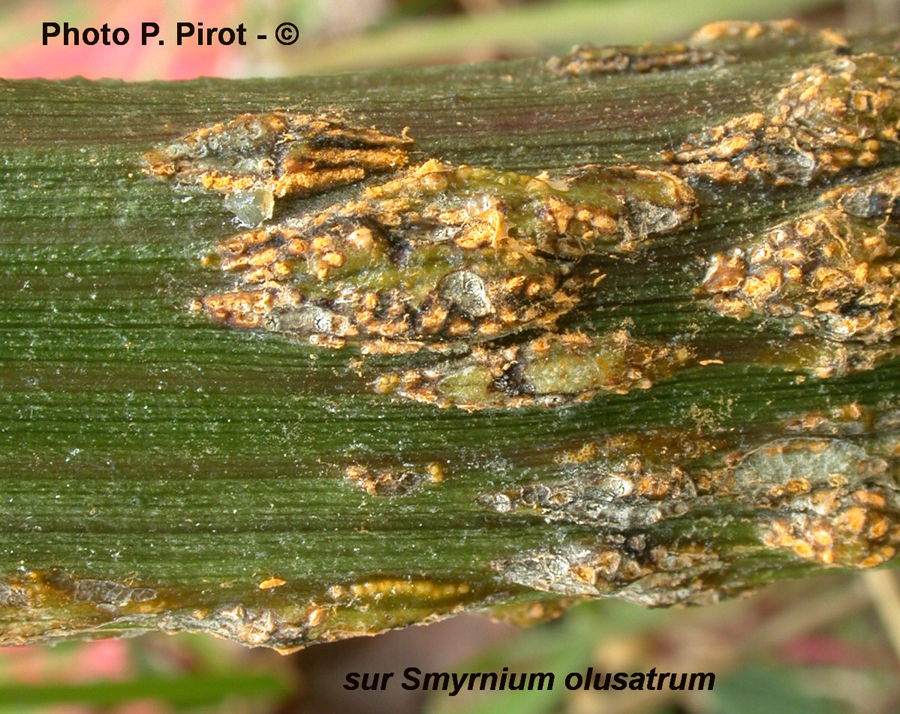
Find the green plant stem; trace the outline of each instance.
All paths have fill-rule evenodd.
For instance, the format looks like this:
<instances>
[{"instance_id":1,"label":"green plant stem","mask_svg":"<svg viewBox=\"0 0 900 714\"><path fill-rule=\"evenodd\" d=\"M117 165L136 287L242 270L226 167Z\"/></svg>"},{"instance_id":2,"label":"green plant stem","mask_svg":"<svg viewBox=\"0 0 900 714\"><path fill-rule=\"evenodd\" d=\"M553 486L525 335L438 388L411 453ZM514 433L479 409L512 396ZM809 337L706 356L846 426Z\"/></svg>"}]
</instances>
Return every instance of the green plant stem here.
<instances>
[{"instance_id":1,"label":"green plant stem","mask_svg":"<svg viewBox=\"0 0 900 714\"><path fill-rule=\"evenodd\" d=\"M632 256L595 258L607 281L570 323L600 333L623 328L645 340L689 341L697 361L651 386L559 408L460 410L376 393L371 382L398 364L415 365L424 355L360 357L357 347L318 348L271 333L227 329L188 309L191 301L227 286L228 277L201 262L215 244L237 231L219 196L154 180L143 171L142 154L202 126L247 112L328 113L399 136L407 126L413 163L428 159L532 174L559 174L589 164L638 164L667 169L663 156L692 134L758 108L797 71L833 55L788 44L727 64L646 74L613 74L574 80L553 75L542 60L315 78L142 84L20 81L0 85L0 266L0 640L7 643L117 634L150 629L205 631L250 643L288 648L478 609L525 622L552 614L576 599L616 593L649 604L709 601L781 578L807 575L829 564L802 554L795 517L816 515L769 493L797 478L847 474L846 501L857 491L880 495L887 505L863 504L869 530L882 517L896 530L894 453L900 364L889 355L868 368L821 380L783 362L835 343L796 339L766 321L723 317L696 294L712 255L813 208L822 191L847 179L854 186L873 173L859 170L811 187L725 186L695 180L700 216L690 230ZM669 491L585 515L575 507L601 476L622 472L638 456L644 474ZM444 478L405 496L387 498L363 492L346 477L348 467L423 472L438 463ZM865 543L835 533L837 565L856 566L892 540ZM279 201L273 222L296 210L310 213L354 195L353 185L316 198ZM577 494L571 509L524 497L541 485ZM891 51L897 30L854 40L853 52ZM618 558L638 574L603 578L604 558ZM801 438L799 460L765 450ZM692 485L675 494L674 467L687 469ZM899 152L887 143L879 169L895 167ZM782 520L796 544L772 545ZM857 470L879 458L887 467L869 478ZM789 425L805 418L820 425L792 432ZM508 513L496 505L503 493L515 503Z\"/></svg>"}]
</instances>

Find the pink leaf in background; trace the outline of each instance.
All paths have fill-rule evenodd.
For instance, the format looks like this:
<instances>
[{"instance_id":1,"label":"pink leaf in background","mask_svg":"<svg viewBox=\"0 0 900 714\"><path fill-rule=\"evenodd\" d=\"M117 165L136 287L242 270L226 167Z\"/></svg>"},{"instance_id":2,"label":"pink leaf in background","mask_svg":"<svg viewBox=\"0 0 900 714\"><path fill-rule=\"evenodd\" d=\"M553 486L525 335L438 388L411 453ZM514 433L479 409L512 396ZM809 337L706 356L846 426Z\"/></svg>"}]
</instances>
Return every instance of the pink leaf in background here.
<instances>
[{"instance_id":1,"label":"pink leaf in background","mask_svg":"<svg viewBox=\"0 0 900 714\"><path fill-rule=\"evenodd\" d=\"M175 43L175 29L178 22L202 23L206 27L237 26L242 20L241 11L245 4L239 0L186 0L180 3L161 3L157 1L145 0L139 2L30 3L0 15L4 28L0 36L0 76L11 79L35 77L57 79L79 76L91 79L114 78L129 80L164 79L186 79L204 76L224 76L238 64L237 55L247 47L217 45L201 46L192 43L178 47ZM84 45L64 47L61 36L51 39L47 46L42 45L42 27L44 22L56 22L62 25L65 21L81 29L106 25L111 29L124 26L131 35L125 46ZM153 39L146 47L141 44L141 22L157 22L161 29L159 38L166 40L161 47Z\"/></svg>"}]
</instances>

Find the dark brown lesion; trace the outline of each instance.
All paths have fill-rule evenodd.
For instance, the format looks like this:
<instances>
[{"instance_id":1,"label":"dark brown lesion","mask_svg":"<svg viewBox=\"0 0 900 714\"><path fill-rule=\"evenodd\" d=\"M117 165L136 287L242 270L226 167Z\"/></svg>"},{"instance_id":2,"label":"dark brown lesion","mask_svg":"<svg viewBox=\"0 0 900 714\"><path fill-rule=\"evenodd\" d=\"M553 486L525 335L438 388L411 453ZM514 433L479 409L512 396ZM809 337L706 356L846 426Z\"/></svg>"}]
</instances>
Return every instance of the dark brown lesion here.
<instances>
[{"instance_id":1,"label":"dark brown lesion","mask_svg":"<svg viewBox=\"0 0 900 714\"><path fill-rule=\"evenodd\" d=\"M265 114L244 114L230 121L202 128L147 153L144 158L149 173L157 177L200 186L205 189L228 194L238 191L268 190L275 197L312 195L342 185L362 180L367 174L399 170L408 164L408 148L413 142L406 134L391 135L369 127L352 125L333 117L277 111Z\"/></svg>"}]
</instances>

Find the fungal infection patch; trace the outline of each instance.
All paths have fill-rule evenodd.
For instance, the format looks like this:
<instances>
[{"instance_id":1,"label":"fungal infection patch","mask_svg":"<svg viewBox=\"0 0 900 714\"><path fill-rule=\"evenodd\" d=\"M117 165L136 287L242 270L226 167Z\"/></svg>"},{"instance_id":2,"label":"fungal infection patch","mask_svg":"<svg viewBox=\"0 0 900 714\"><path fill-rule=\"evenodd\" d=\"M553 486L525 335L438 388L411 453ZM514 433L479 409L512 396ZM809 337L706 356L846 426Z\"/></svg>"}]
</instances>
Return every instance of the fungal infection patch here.
<instances>
[{"instance_id":1,"label":"fungal infection patch","mask_svg":"<svg viewBox=\"0 0 900 714\"><path fill-rule=\"evenodd\" d=\"M687 42L658 45L596 47L589 44L577 45L567 54L551 58L547 64L549 70L561 77L577 78L623 73L642 74L697 67L714 67L724 65L744 56L763 56L776 50L783 53L813 52L831 50L838 54L850 54L850 44L841 33L830 29L809 29L792 20L764 22L719 22L706 25L692 35Z\"/></svg>"},{"instance_id":2,"label":"fungal infection patch","mask_svg":"<svg viewBox=\"0 0 900 714\"><path fill-rule=\"evenodd\" d=\"M357 634L375 634L390 628L404 626L425 620L434 620L460 611L483 597L472 584L461 580L445 580L420 577L395 577L373 574L370 578L328 585L316 580L315 594L302 595L296 588L284 587L284 578L273 576L261 582L247 600L239 598L213 608L201 607L166 611L154 619L153 624L166 633L189 632L205 633L250 646L264 646L288 653L312 643L329 641ZM303 586L292 580L291 585ZM222 602L222 594L215 600Z\"/></svg>"},{"instance_id":3,"label":"fungal infection patch","mask_svg":"<svg viewBox=\"0 0 900 714\"><path fill-rule=\"evenodd\" d=\"M471 587L468 583L460 582L438 582L429 580L413 579L386 578L350 584L346 589L346 593L351 597L378 601L386 597L401 598L418 598L430 600L444 600L468 596L471 592Z\"/></svg>"},{"instance_id":4,"label":"fungal infection patch","mask_svg":"<svg viewBox=\"0 0 900 714\"><path fill-rule=\"evenodd\" d=\"M167 145L158 147L144 156L148 172L155 176L235 196L231 201L260 202L286 196L307 196L361 180L369 174L400 169L408 164L407 148L413 143L406 135L390 135L368 127L351 125L332 117L274 111L266 114L245 114L225 123L221 122L195 131Z\"/></svg>"},{"instance_id":5,"label":"fungal infection patch","mask_svg":"<svg viewBox=\"0 0 900 714\"><path fill-rule=\"evenodd\" d=\"M285 623L275 610L268 608L249 608L239 603L221 606L212 612L200 610L191 614L175 613L161 616L158 625L163 632L174 633L187 631L207 633L254 647L263 646L285 649L295 647L307 641L308 626L305 622L299 625Z\"/></svg>"},{"instance_id":6,"label":"fungal infection patch","mask_svg":"<svg viewBox=\"0 0 900 714\"><path fill-rule=\"evenodd\" d=\"M428 161L409 167L410 139L326 118L275 113L251 115L201 130L147 155L150 174L227 195L227 206L249 225L270 221L275 199L326 193L314 203L290 202L273 222L222 240L203 259L212 289L198 289L192 309L220 326L362 353L358 371L381 393L434 406L469 410L564 406L604 398L601 408L542 415L479 417L483 428L539 429L525 449L460 436L472 419L436 419L458 434L431 435L436 443L461 445L450 490L439 487L444 472L414 428L404 443L409 461L381 459L391 440L375 436L379 416L345 428L350 457L316 472L339 477L316 500L352 510L348 527L357 544L397 541L419 508L442 509L472 546L446 553L406 543L419 570L360 558L346 570L340 558L313 574L304 562L267 558L236 579L182 590L193 603L175 606L151 587L51 570L0 583L0 601L10 622L22 618L18 608L66 608L103 625L203 631L253 645L290 647L529 597L549 603L562 599L618 595L650 605L704 602L758 580L758 571L788 562L794 570L824 566L871 567L896 557L900 542L900 505L896 485L900 414L869 380L826 385L747 396L737 353L743 339L760 355L777 343L753 324L741 330L693 312L697 309L783 328L779 339L823 376L870 368L897 339L899 175L896 170L860 179L861 169L897 160L898 71L895 57L830 56L797 74L768 106L700 133L671 155L672 172L631 165L528 174ZM763 227L732 250L696 257L708 270L700 281L693 256L720 238L713 229L689 235L699 208L690 183L701 180L800 187L820 180L830 188L811 211ZM724 57L715 43L796 36L793 26L747 24L705 31L710 47L584 49L554 67L563 77L716 65ZM646 389L689 367L694 374L648 398L614 400ZM737 190L703 190L714 219ZM521 537L476 544L484 526ZM760 200L798 200L797 194L754 187ZM465 474L490 470L487 481L466 484ZM270 402L291 385L256 391ZM273 547L290 549L288 528ZM867 411L851 400L879 404Z\"/></svg>"},{"instance_id":7,"label":"fungal infection patch","mask_svg":"<svg viewBox=\"0 0 900 714\"><path fill-rule=\"evenodd\" d=\"M900 224L900 170L895 168L880 173L867 180L840 187L826 193L821 197L820 203L836 205L847 215L860 219L879 219L879 225L883 225L883 220L889 220L896 224Z\"/></svg>"},{"instance_id":8,"label":"fungal infection patch","mask_svg":"<svg viewBox=\"0 0 900 714\"><path fill-rule=\"evenodd\" d=\"M439 352L471 353L471 367L453 361L418 375L388 375L378 383L384 393L399 379L398 395L438 404L477 408L559 403L574 398L586 399L601 391L621 393L633 387L646 386L671 355L664 346L639 343L620 333L593 339L579 333L555 334L556 321L593 293L604 277L583 259L602 253L627 255L693 222L696 202L693 192L681 179L667 173L634 166L606 167L588 166L560 177L535 176L427 161L387 183L366 187L357 198L318 212L242 233L221 242L206 263L236 276L236 289L199 298L192 306L215 321L232 327L266 330L331 348L357 343L363 354L404 354L426 348ZM527 330L549 333L545 337L501 349L492 343Z\"/></svg>"},{"instance_id":9,"label":"fungal infection patch","mask_svg":"<svg viewBox=\"0 0 900 714\"><path fill-rule=\"evenodd\" d=\"M900 175L894 170L871 180L826 192L820 200L821 208L779 225L729 253L720 253L712 256L701 290L712 297L712 306L718 313L739 319L755 314L784 325L792 334L818 334L833 340L870 343L891 341L900 328L900 262L895 258L900 231L894 208L900 194Z\"/></svg>"},{"instance_id":10,"label":"fungal infection patch","mask_svg":"<svg viewBox=\"0 0 900 714\"><path fill-rule=\"evenodd\" d=\"M505 347L476 346L467 356L428 367L387 374L380 378L375 387L383 393L395 393L407 398L444 407L456 406L470 411L487 408L512 408L528 406L553 406L588 401L600 393L624 394L633 389L649 389L655 379L670 375L678 365L687 360L689 353L683 349L671 349L663 344L636 340L623 330L592 338L581 331L547 334L525 342Z\"/></svg>"},{"instance_id":11,"label":"fungal infection patch","mask_svg":"<svg viewBox=\"0 0 900 714\"><path fill-rule=\"evenodd\" d=\"M417 492L427 484L441 483L443 476L443 469L439 463L429 463L425 469L419 469L412 467L376 469L367 464L356 464L349 466L345 469L345 477L355 485L369 495L388 498L405 496Z\"/></svg>"},{"instance_id":12,"label":"fungal infection patch","mask_svg":"<svg viewBox=\"0 0 900 714\"><path fill-rule=\"evenodd\" d=\"M520 557L497 560L492 563L493 568L504 581L532 588L539 591L555 593L571 597L596 597L613 593L650 572L639 560L626 554L624 548L598 543L583 543L533 552Z\"/></svg>"},{"instance_id":13,"label":"fungal infection patch","mask_svg":"<svg viewBox=\"0 0 900 714\"><path fill-rule=\"evenodd\" d=\"M501 512L535 512L547 520L565 522L602 528L629 529L645 528L665 518L683 514L687 508L686 504L697 496L695 486L684 470L677 466L660 469L649 466L637 455L623 462L604 462L591 469L581 471L572 477L555 483L541 483L524 486L515 491L485 494L479 499L481 503Z\"/></svg>"},{"instance_id":14,"label":"fungal infection patch","mask_svg":"<svg viewBox=\"0 0 900 714\"><path fill-rule=\"evenodd\" d=\"M895 558L900 548L900 495L893 485L900 445L897 410L868 414L852 403L836 407L828 415L808 415L798 427L807 433L833 426L839 436L797 436L760 440L755 448L735 449L748 435L723 434L718 445L698 443L682 451L672 439L676 433L647 433L650 445L670 443L673 448L664 455L640 444L646 436L636 435L633 447L617 437L593 442L601 458L588 457L565 461L566 479L525 484L517 489L480 494L476 502L504 517L519 518L529 512L542 519L592 529L597 538L565 537L549 546L491 562L502 581L572 597L594 597L612 594L650 606L713 602L726 593L720 582L735 556L740 560L778 550L802 562L831 567L869 568ZM708 517L725 509L732 528L756 533L757 545L744 544L740 555L722 553L709 546L721 539L720 523ZM685 432L682 439L693 442L697 435Z\"/></svg>"},{"instance_id":15,"label":"fungal infection patch","mask_svg":"<svg viewBox=\"0 0 900 714\"><path fill-rule=\"evenodd\" d=\"M894 435L882 439L884 448L879 449L877 443L867 448L844 439L800 438L779 440L765 445L747 456L735 470L734 475L743 498L753 498L771 514L760 519L761 540L769 548L785 549L803 560L815 561L823 565L866 568L881 564L894 557L900 544L900 499L895 489L884 485L885 476L894 468L897 440Z\"/></svg>"},{"instance_id":16,"label":"fungal infection patch","mask_svg":"<svg viewBox=\"0 0 900 714\"><path fill-rule=\"evenodd\" d=\"M576 305L593 286L594 276L578 273L577 264L586 255L606 251L630 252L651 238L672 232L693 219L695 199L687 185L669 174L633 167L604 168L590 167L557 179L443 165L433 160L384 185L367 188L360 198L315 214L238 235L220 243L211 262L238 277L238 290L204 297L196 306L216 321L236 327L260 328L334 347L349 341L362 343L365 352L408 352L427 344L487 341L528 328L547 328Z\"/></svg>"},{"instance_id":17,"label":"fungal infection patch","mask_svg":"<svg viewBox=\"0 0 900 714\"><path fill-rule=\"evenodd\" d=\"M12 585L6 585L4 584L0 586L0 607L7 607L17 609L25 608L29 606L29 600L27 595L22 588Z\"/></svg>"},{"instance_id":18,"label":"fungal infection patch","mask_svg":"<svg viewBox=\"0 0 900 714\"><path fill-rule=\"evenodd\" d=\"M863 54L851 56L837 56L795 73L764 111L740 115L694 136L666 156L680 175L706 179L719 183L738 184L750 181L782 186L795 185L805 186L821 179L835 176L852 168L871 168L879 163L885 144L897 144L900 127L900 61L894 56Z\"/></svg>"},{"instance_id":19,"label":"fungal infection patch","mask_svg":"<svg viewBox=\"0 0 900 714\"><path fill-rule=\"evenodd\" d=\"M56 568L49 571L43 579L45 585L64 594L74 602L90 604L101 610L114 611L132 604L150 603L158 599L157 591L147 587L134 587L110 580L91 578L75 578L64 570Z\"/></svg>"},{"instance_id":20,"label":"fungal infection patch","mask_svg":"<svg viewBox=\"0 0 900 714\"><path fill-rule=\"evenodd\" d=\"M575 78L599 74L628 73L644 74L683 68L721 63L727 61L728 56L722 52L696 47L686 44L654 45L611 47L598 48L590 44L576 46L566 55L551 58L548 62L548 68L559 76Z\"/></svg>"},{"instance_id":21,"label":"fungal infection patch","mask_svg":"<svg viewBox=\"0 0 900 714\"><path fill-rule=\"evenodd\" d=\"M687 42L690 47L716 49L742 54L755 51L760 53L771 52L775 44L781 53L794 49L800 51L849 50L850 44L844 35L832 29L813 29L800 24L794 19L769 21L723 21L707 24L694 33Z\"/></svg>"},{"instance_id":22,"label":"fungal infection patch","mask_svg":"<svg viewBox=\"0 0 900 714\"><path fill-rule=\"evenodd\" d=\"M494 168L446 165L434 159L406 168L408 138L319 117L278 112L243 117L199 131L147 156L151 172L225 191L249 224L264 219L272 209L259 198L310 194L384 170L392 176L343 192L341 200L310 212L295 208L278 221L222 240L203 262L233 277L233 285L196 297L191 309L225 326L274 333L332 350L352 344L363 356L431 353L406 360L398 370L379 366L370 383L378 392L433 405L471 410L562 406L647 388L698 358L683 340L646 339L625 329L597 334L561 327L577 308L590 304L605 285L598 259L638 261L642 253L693 225L698 202L686 178L804 185L851 168L877 165L885 143L896 142L900 110L897 58L867 55L835 56L795 74L764 112L741 116L703 132L668 157L679 174L638 166L586 166L556 176L498 171ZM795 344L794 359L820 377L863 369L886 356L857 346L888 343L896 332L893 245L896 177L885 175L868 184L834 190L821 209L778 226L732 252L715 254L699 292L720 315L778 321L791 336L828 337L827 346ZM722 26L678 47L587 49L553 65L561 72L646 71L721 60L714 42L805 35L790 24ZM414 492L427 478L391 470L347 474L358 486L375 496ZM332 182L330 171L356 171Z\"/></svg>"}]
</instances>

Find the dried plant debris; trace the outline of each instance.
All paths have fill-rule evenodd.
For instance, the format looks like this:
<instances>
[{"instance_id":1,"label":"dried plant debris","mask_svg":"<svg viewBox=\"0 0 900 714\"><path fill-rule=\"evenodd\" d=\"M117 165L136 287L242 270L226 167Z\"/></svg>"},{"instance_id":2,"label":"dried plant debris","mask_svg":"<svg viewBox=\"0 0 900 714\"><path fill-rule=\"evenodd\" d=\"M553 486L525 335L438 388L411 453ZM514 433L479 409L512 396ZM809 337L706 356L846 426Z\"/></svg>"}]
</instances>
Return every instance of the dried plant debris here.
<instances>
[{"instance_id":1,"label":"dried plant debris","mask_svg":"<svg viewBox=\"0 0 900 714\"><path fill-rule=\"evenodd\" d=\"M577 45L566 55L551 58L548 62L548 68L554 73L560 76L575 78L598 74L627 73L653 73L668 70L727 62L728 55L718 51L694 47L686 44L655 45L647 44L642 46L630 46L597 48L591 45Z\"/></svg>"},{"instance_id":2,"label":"dried plant debris","mask_svg":"<svg viewBox=\"0 0 900 714\"><path fill-rule=\"evenodd\" d=\"M827 192L820 199L821 208L779 225L731 252L713 255L701 289L712 297L712 307L721 314L739 319L755 313L783 325L794 334L818 334L834 340L870 343L893 340L900 329L900 263L895 257L900 239L900 215L893 212L900 194L900 173L894 170L867 181Z\"/></svg>"},{"instance_id":3,"label":"dried plant debris","mask_svg":"<svg viewBox=\"0 0 900 714\"><path fill-rule=\"evenodd\" d=\"M210 263L238 275L238 291L205 296L194 306L218 322L238 327L257 328L308 339L314 344L337 347L349 340L362 344L364 352L401 353L458 342L479 343L530 328L549 328L593 289L600 276L577 269L581 258L602 251L629 252L654 237L667 234L694 219L695 199L687 185L669 174L633 167L588 167L557 180L469 167L448 167L432 160L387 183L365 189L359 199L333 206L323 212L233 237L221 243Z\"/></svg>"},{"instance_id":4,"label":"dried plant debris","mask_svg":"<svg viewBox=\"0 0 900 714\"><path fill-rule=\"evenodd\" d=\"M251 191L264 191L275 197L312 195L342 185L362 180L367 174L401 169L408 164L407 148L413 143L407 136L390 135L372 128L347 124L334 117L298 114L278 111L265 114L244 114L226 123L218 123L195 131L167 145L158 147L144 156L148 171L158 177L200 186L205 189L228 194Z\"/></svg>"},{"instance_id":5,"label":"dried plant debris","mask_svg":"<svg viewBox=\"0 0 900 714\"><path fill-rule=\"evenodd\" d=\"M531 406L554 406L587 401L601 393L624 394L633 389L648 389L655 379L669 376L677 366L687 361L691 353L685 348L670 348L662 344L636 340L624 329L593 338L580 331L546 334L526 342L504 347L476 346L467 356L428 367L386 374L377 381L376 388L383 393L395 393L407 398L444 407L454 406L469 410Z\"/></svg>"},{"instance_id":6,"label":"dried plant debris","mask_svg":"<svg viewBox=\"0 0 900 714\"><path fill-rule=\"evenodd\" d=\"M719 183L738 184L750 181L768 183L778 186L807 185L817 180L837 175L851 168L866 168L878 165L884 143L897 144L900 127L900 60L893 56L865 54L852 56L836 56L821 64L796 72L765 111L741 115L692 137L666 157L681 175L707 179Z\"/></svg>"}]
</instances>

